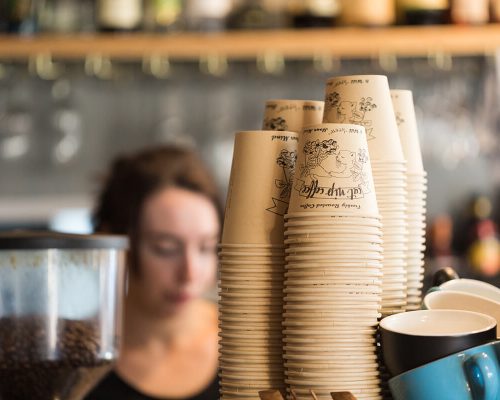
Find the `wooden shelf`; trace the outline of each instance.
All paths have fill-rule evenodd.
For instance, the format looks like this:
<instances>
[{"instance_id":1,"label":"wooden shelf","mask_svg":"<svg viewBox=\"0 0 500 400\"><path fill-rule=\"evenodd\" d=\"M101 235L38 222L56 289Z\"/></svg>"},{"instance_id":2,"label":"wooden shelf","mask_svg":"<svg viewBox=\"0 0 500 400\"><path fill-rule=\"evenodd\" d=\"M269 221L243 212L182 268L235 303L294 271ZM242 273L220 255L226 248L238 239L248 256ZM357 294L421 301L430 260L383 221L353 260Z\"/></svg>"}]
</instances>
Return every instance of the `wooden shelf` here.
<instances>
[{"instance_id":1,"label":"wooden shelf","mask_svg":"<svg viewBox=\"0 0 500 400\"><path fill-rule=\"evenodd\" d=\"M392 55L403 57L418 57L441 53L460 56L491 54L500 48L500 23L476 27L458 26L407 27L394 27L377 29L349 28L302 30L256 31L227 32L218 34L205 34L185 33L172 35L146 34L122 34L118 35L106 34L69 36L65 35L40 35L26 38L1 35L0 40L0 59L23 59L42 54L50 54L53 58L70 59L80 59L90 55L101 55L119 59L139 59L146 56L157 55L168 56L173 59L190 60L216 55L238 60L252 59L270 53L275 53L290 59L308 59L320 56L334 56L344 58L365 58Z\"/></svg>"}]
</instances>

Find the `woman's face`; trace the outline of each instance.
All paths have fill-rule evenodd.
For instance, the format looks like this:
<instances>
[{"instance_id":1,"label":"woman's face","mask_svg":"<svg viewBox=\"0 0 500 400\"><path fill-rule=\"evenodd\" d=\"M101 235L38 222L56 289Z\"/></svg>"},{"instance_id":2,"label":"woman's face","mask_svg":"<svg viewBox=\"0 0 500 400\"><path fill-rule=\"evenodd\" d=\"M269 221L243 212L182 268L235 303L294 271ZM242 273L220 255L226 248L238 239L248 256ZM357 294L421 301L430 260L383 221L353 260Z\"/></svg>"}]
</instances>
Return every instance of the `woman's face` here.
<instances>
[{"instance_id":1,"label":"woman's face","mask_svg":"<svg viewBox=\"0 0 500 400\"><path fill-rule=\"evenodd\" d=\"M137 289L137 294L143 307L157 315L167 316L179 311L192 300L198 298L214 283L217 264L217 246L220 228L217 212L212 202L203 195L180 188L167 188L150 196L144 203L140 219L138 253L138 274L132 275L131 290Z\"/></svg>"}]
</instances>

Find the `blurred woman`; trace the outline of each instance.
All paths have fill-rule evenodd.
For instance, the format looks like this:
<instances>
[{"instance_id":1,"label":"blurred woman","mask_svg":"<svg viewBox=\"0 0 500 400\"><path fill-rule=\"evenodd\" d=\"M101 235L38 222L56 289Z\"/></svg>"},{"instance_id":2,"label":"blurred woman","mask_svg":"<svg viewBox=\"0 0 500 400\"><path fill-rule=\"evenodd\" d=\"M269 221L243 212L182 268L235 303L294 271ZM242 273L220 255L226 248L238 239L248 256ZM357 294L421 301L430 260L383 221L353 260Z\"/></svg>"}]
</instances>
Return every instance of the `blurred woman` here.
<instances>
[{"instance_id":1,"label":"blurred woman","mask_svg":"<svg viewBox=\"0 0 500 400\"><path fill-rule=\"evenodd\" d=\"M217 304L204 299L203 295L215 282L217 260L216 253L221 227L222 211L216 186L212 177L198 156L189 150L167 147L143 151L134 155L122 157L115 161L99 198L95 214L96 231L128 235L131 243L128 261L128 292L125 300L124 333L120 356L114 371L107 375L85 399L91 400L218 399L217 363L218 353Z\"/></svg>"}]
</instances>

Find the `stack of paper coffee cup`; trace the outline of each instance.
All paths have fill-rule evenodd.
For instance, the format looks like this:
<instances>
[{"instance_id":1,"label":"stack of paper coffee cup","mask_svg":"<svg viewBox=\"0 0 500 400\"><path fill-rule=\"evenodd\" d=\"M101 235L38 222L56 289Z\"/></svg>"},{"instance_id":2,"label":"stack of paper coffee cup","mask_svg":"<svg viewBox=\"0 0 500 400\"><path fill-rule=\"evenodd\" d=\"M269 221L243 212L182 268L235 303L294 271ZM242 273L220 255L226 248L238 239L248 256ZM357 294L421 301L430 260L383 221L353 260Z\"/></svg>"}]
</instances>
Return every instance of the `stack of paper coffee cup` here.
<instances>
[{"instance_id":1,"label":"stack of paper coffee cup","mask_svg":"<svg viewBox=\"0 0 500 400\"><path fill-rule=\"evenodd\" d=\"M324 122L350 123L365 127L378 205L383 225L383 255L382 314L386 315L405 311L407 298L406 284L407 213L407 188L406 165L391 99L387 77L376 75L359 75L353 76L334 77L328 80L326 88Z\"/></svg>"},{"instance_id":2,"label":"stack of paper coffee cup","mask_svg":"<svg viewBox=\"0 0 500 400\"><path fill-rule=\"evenodd\" d=\"M265 102L265 108L263 122L263 129L279 131L284 131L301 132L304 127L321 123L322 121L324 109L324 101L276 99L277 100L269 100Z\"/></svg>"},{"instance_id":3,"label":"stack of paper coffee cup","mask_svg":"<svg viewBox=\"0 0 500 400\"><path fill-rule=\"evenodd\" d=\"M258 391L271 388L284 390L284 369L282 355L282 327L284 260L284 218L288 205L297 154L298 133L289 132L262 131L237 132L235 138L234 151L220 252L219 310L220 338L220 382L222 399L249 398L259 399Z\"/></svg>"},{"instance_id":4,"label":"stack of paper coffee cup","mask_svg":"<svg viewBox=\"0 0 500 400\"><path fill-rule=\"evenodd\" d=\"M304 129L299 139L298 157L289 210L285 218L286 266L284 296L283 333L285 369L287 387L300 399L310 399L310 388L321 399L331 399L330 392L350 391L359 399L377 399L380 393L374 334L380 314L382 282L382 232L364 127L346 124L320 124Z\"/></svg>"},{"instance_id":5,"label":"stack of paper coffee cup","mask_svg":"<svg viewBox=\"0 0 500 400\"><path fill-rule=\"evenodd\" d=\"M426 172L424 171L415 113L412 92L408 90L391 90L391 95L398 125L403 151L407 162L407 207L408 229L408 246L406 255L407 281L407 310L416 310L420 308L422 298L421 293L424 274L424 257L425 243L426 195L427 187Z\"/></svg>"}]
</instances>

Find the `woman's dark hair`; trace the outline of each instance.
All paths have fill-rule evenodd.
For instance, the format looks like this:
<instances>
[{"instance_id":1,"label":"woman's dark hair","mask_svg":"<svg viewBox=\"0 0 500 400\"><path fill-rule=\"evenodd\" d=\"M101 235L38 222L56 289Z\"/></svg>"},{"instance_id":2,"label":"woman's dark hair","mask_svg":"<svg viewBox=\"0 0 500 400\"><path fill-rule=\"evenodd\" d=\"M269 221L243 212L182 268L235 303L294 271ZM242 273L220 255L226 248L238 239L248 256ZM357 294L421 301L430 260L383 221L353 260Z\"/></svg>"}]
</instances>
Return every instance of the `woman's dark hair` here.
<instances>
[{"instance_id":1,"label":"woman's dark hair","mask_svg":"<svg viewBox=\"0 0 500 400\"><path fill-rule=\"evenodd\" d=\"M130 252L132 268L136 270L135 253L138 240L138 235L140 214L145 200L158 191L168 187L182 188L205 196L212 202L218 213L220 222L222 219L222 207L217 186L208 169L196 152L187 149L169 146L164 146L143 150L134 154L121 156L114 161L97 201L93 217L94 231L128 235L131 242Z\"/></svg>"}]
</instances>

